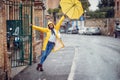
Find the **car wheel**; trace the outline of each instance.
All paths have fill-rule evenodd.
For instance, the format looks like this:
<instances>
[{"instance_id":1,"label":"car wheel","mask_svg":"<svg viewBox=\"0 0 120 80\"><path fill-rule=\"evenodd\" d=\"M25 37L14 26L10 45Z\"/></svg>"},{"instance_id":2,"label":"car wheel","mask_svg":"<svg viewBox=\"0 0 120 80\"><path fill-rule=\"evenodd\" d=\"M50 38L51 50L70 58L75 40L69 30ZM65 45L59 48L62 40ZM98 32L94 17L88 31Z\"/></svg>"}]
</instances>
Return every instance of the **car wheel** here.
<instances>
[{"instance_id":1,"label":"car wheel","mask_svg":"<svg viewBox=\"0 0 120 80\"><path fill-rule=\"evenodd\" d=\"M115 33L113 34L114 38L117 38L117 34Z\"/></svg>"}]
</instances>

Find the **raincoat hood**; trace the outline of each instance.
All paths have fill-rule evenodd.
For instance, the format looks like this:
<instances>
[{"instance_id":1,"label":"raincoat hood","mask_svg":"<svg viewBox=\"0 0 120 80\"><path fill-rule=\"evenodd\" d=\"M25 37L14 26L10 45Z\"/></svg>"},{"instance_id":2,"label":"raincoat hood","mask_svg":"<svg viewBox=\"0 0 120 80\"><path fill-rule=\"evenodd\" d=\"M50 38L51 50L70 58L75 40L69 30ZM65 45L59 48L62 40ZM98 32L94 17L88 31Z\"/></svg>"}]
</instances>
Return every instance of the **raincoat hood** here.
<instances>
[{"instance_id":1,"label":"raincoat hood","mask_svg":"<svg viewBox=\"0 0 120 80\"><path fill-rule=\"evenodd\" d=\"M48 21L48 25L51 24L53 24L54 28L55 27L54 23L50 21Z\"/></svg>"}]
</instances>

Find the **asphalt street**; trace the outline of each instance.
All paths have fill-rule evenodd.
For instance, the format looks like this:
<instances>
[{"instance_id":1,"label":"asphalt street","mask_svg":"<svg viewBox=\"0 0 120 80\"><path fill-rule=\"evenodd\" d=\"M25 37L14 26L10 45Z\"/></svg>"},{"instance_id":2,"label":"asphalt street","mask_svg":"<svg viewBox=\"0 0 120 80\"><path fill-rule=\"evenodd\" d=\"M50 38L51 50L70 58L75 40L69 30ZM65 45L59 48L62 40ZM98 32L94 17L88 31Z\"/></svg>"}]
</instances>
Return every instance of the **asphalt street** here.
<instances>
[{"instance_id":1,"label":"asphalt street","mask_svg":"<svg viewBox=\"0 0 120 80\"><path fill-rule=\"evenodd\" d=\"M91 36L81 35L63 34L62 37L63 41L65 45L65 48L64 48L59 51L55 53L51 53L48 57L44 64L44 72L42 72L36 71L36 65L38 64L33 64L33 65L29 67L14 78L14 80L120 80L120 39L118 38L116 39L112 37L100 36Z\"/></svg>"}]
</instances>

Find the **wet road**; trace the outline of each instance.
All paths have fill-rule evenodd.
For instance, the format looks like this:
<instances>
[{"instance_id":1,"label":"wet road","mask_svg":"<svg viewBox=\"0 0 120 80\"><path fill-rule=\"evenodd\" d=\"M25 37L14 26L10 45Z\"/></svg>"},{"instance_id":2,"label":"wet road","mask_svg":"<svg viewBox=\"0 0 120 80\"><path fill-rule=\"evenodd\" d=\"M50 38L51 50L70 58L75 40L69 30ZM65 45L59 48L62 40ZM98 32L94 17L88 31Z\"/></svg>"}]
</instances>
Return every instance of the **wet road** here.
<instances>
[{"instance_id":1,"label":"wet road","mask_svg":"<svg viewBox=\"0 0 120 80\"><path fill-rule=\"evenodd\" d=\"M92 36L74 35L67 35L63 34L62 37L63 40L65 44L65 48L55 53L49 55L44 65L44 72L39 72L35 70L36 66L36 64L34 64L22 72L13 79L16 80L120 80L120 39L116 39L111 37L97 36Z\"/></svg>"}]
</instances>

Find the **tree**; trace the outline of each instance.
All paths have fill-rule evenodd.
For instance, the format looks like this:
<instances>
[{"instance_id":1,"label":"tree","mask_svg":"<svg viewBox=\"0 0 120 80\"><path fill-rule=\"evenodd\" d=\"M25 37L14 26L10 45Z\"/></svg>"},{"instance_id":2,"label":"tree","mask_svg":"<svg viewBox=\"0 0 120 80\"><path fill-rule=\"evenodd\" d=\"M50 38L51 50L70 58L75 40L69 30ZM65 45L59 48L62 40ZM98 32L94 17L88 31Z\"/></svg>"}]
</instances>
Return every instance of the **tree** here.
<instances>
[{"instance_id":1,"label":"tree","mask_svg":"<svg viewBox=\"0 0 120 80\"><path fill-rule=\"evenodd\" d=\"M87 16L90 16L87 18L91 18L89 19L94 18L105 18L105 12L102 12L98 10L94 11L89 11L87 12Z\"/></svg>"},{"instance_id":2,"label":"tree","mask_svg":"<svg viewBox=\"0 0 120 80\"><path fill-rule=\"evenodd\" d=\"M54 13L58 13L60 9L58 8L56 8L52 9L50 8L46 11L50 14Z\"/></svg>"},{"instance_id":3,"label":"tree","mask_svg":"<svg viewBox=\"0 0 120 80\"><path fill-rule=\"evenodd\" d=\"M59 6L58 8L54 8L54 9L49 8L47 12L50 14L52 14L54 19L54 23L56 23L56 13L59 13L60 9Z\"/></svg>"},{"instance_id":4,"label":"tree","mask_svg":"<svg viewBox=\"0 0 120 80\"><path fill-rule=\"evenodd\" d=\"M101 12L105 12L105 14L106 12L105 17L108 18L114 17L114 7L115 3L114 0L100 0L98 5L99 9Z\"/></svg>"},{"instance_id":5,"label":"tree","mask_svg":"<svg viewBox=\"0 0 120 80\"><path fill-rule=\"evenodd\" d=\"M110 18L114 17L114 7L115 3L114 0L100 0L98 5L99 9L95 11L89 11L87 12L87 16L89 16L89 18Z\"/></svg>"},{"instance_id":6,"label":"tree","mask_svg":"<svg viewBox=\"0 0 120 80\"><path fill-rule=\"evenodd\" d=\"M52 12L54 11L50 8L46 11L50 14L54 13Z\"/></svg>"},{"instance_id":7,"label":"tree","mask_svg":"<svg viewBox=\"0 0 120 80\"><path fill-rule=\"evenodd\" d=\"M90 4L88 0L80 0L82 4L83 9L88 11L90 6Z\"/></svg>"},{"instance_id":8,"label":"tree","mask_svg":"<svg viewBox=\"0 0 120 80\"><path fill-rule=\"evenodd\" d=\"M108 7L114 7L115 3L114 0L100 0L98 6L99 8Z\"/></svg>"}]
</instances>

